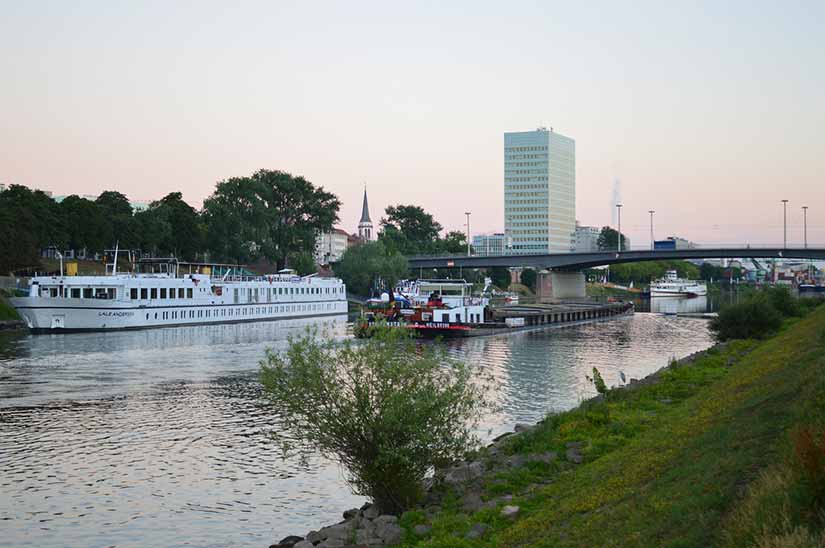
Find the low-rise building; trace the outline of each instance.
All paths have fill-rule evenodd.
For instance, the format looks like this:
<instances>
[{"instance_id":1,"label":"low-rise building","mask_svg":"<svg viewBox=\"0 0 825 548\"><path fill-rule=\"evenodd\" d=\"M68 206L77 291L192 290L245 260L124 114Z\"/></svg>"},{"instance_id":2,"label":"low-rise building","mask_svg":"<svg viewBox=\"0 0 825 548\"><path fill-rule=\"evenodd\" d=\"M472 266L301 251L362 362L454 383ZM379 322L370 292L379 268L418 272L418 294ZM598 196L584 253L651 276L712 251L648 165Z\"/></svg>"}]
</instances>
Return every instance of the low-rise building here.
<instances>
[{"instance_id":1,"label":"low-rise building","mask_svg":"<svg viewBox=\"0 0 825 548\"><path fill-rule=\"evenodd\" d=\"M599 251L598 241L602 229L598 227L588 226L581 226L577 220L571 250L571 251L584 253L591 252L595 252Z\"/></svg>"},{"instance_id":2,"label":"low-rise building","mask_svg":"<svg viewBox=\"0 0 825 548\"><path fill-rule=\"evenodd\" d=\"M472 241L472 246L474 254L479 255L500 255L504 254L505 246L505 237L503 233L495 233L491 234L478 234L473 236Z\"/></svg>"},{"instance_id":3,"label":"low-rise building","mask_svg":"<svg viewBox=\"0 0 825 548\"><path fill-rule=\"evenodd\" d=\"M316 238L316 242L314 256L315 262L320 265L327 264L339 261L349 245L350 236L346 231L336 228L329 232L323 232Z\"/></svg>"}]
</instances>

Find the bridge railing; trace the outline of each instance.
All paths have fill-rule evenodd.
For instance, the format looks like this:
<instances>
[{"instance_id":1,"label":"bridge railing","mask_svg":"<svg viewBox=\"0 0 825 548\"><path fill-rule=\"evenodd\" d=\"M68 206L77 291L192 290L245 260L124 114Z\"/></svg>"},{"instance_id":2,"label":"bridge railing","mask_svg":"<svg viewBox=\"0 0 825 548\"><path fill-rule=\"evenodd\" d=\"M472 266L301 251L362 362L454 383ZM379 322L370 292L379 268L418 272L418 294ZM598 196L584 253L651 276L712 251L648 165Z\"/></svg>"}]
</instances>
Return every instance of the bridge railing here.
<instances>
[{"instance_id":1,"label":"bridge railing","mask_svg":"<svg viewBox=\"0 0 825 548\"><path fill-rule=\"evenodd\" d=\"M825 249L825 244L808 243L806 246L802 243L789 243L785 246L781 243L747 243L718 243L696 244L688 246L679 246L675 248L660 248L652 249L650 245L634 245L622 248L621 252L666 251L681 251L691 249L701 250L706 249L710 250L723 249L784 249L793 250L816 249ZM517 250L506 250L502 253L495 254L477 253L471 253L470 257L492 257L526 255L581 255L599 253L616 253L618 248L589 251L574 251L549 253L537 251L525 252ZM466 253L455 253L453 254L440 254L411 256L407 259L457 259L469 257Z\"/></svg>"}]
</instances>

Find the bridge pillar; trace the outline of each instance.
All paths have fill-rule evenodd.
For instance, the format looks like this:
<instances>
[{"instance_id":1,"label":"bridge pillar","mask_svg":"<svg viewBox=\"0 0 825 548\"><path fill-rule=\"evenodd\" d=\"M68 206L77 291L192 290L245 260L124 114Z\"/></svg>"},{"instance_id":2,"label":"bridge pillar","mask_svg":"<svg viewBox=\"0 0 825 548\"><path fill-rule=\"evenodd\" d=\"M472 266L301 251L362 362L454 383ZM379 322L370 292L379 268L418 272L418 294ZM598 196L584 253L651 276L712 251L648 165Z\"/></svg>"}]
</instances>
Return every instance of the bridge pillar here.
<instances>
[{"instance_id":1,"label":"bridge pillar","mask_svg":"<svg viewBox=\"0 0 825 548\"><path fill-rule=\"evenodd\" d=\"M537 300L544 303L564 299L578 299L585 298L586 294L585 283L585 277L583 272L569 271L551 271L543 270L537 273L536 294Z\"/></svg>"}]
</instances>

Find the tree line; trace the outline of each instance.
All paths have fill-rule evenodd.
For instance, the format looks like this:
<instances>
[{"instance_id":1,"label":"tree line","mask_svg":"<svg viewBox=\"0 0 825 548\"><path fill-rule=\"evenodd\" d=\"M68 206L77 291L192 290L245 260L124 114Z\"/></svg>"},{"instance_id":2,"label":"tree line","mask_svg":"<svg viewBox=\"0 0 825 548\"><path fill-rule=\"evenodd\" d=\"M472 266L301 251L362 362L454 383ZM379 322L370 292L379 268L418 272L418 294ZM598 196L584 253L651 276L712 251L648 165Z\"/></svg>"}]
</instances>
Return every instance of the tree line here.
<instances>
[{"instance_id":1,"label":"tree line","mask_svg":"<svg viewBox=\"0 0 825 548\"><path fill-rule=\"evenodd\" d=\"M60 249L86 250L90 253L101 252L118 244L121 249L135 249L154 256L174 256L184 260L206 259L216 262L246 263L264 259L282 268L289 262L304 263L314 250L316 234L330 229L337 220L340 203L337 197L303 178L279 171L261 170L250 176L231 178L220 182L199 211L184 201L180 192L171 192L144 210L134 211L126 196L117 191L105 191L93 201L72 194L58 203L42 191L15 184L0 194L0 260L0 273L39 266L41 249L54 246Z\"/></svg>"},{"instance_id":2,"label":"tree line","mask_svg":"<svg viewBox=\"0 0 825 548\"><path fill-rule=\"evenodd\" d=\"M274 170L261 170L249 176L229 178L218 183L199 211L186 203L180 192L172 192L141 210L134 210L126 196L116 191L105 191L93 201L73 194L58 203L44 192L13 184L0 195L0 268L2 273L39 267L41 250L53 246L59 249L85 250L90 255L114 248L138 250L149 256L173 256L180 259L247 264L265 260L281 268L289 265L305 275L316 270L312 257L318 233L330 230L339 219L340 201L337 196L301 177ZM443 227L420 206L399 204L387 207L379 226L378 241L349 249L335 270L354 290L366 293L377 280L393 283L409 274L405 256L421 254L460 253L466 251L467 241L464 233L457 231L448 232L442 237Z\"/></svg>"}]
</instances>

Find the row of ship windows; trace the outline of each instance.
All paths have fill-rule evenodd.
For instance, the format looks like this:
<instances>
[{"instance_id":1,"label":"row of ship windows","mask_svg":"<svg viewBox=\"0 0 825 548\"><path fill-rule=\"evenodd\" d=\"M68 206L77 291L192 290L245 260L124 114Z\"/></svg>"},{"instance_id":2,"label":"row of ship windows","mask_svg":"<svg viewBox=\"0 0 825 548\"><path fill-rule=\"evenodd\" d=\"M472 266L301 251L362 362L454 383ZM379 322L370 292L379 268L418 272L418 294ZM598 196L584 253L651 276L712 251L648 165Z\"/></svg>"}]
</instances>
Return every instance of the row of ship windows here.
<instances>
[{"instance_id":1,"label":"row of ship windows","mask_svg":"<svg viewBox=\"0 0 825 548\"><path fill-rule=\"evenodd\" d=\"M82 288L78 287L66 288L62 286L42 287L41 295L45 297L57 298L94 299L107 299L112 300L116 298L116 288L112 287ZM255 301L266 293L268 298L275 295L328 294L338 294L344 291L343 287L327 288L235 288L235 297L238 298L238 290ZM164 299L193 299L193 288L130 288L129 296L131 300ZM213 294L221 295L221 287L213 287ZM200 288L199 292L205 292L204 288Z\"/></svg>"},{"instance_id":2,"label":"row of ship windows","mask_svg":"<svg viewBox=\"0 0 825 548\"><path fill-rule=\"evenodd\" d=\"M240 295L251 300L256 301L266 295L268 301L275 295L307 295L336 294L343 293L343 287L323 288L314 287L310 288L280 287L276 288L233 288L236 302ZM138 294L138 288L130 288L130 296L131 300L162 299L175 299L176 288L154 288L140 288ZM192 288L186 288L186 294L184 298L184 288L177 288L177 299L193 298ZM222 287L216 286L212 288L212 293L218 296L222 295Z\"/></svg>"},{"instance_id":3,"label":"row of ship windows","mask_svg":"<svg viewBox=\"0 0 825 548\"><path fill-rule=\"evenodd\" d=\"M159 319L163 320L196 319L229 318L236 317L269 315L277 313L302 312L316 312L333 310L335 305L331 303L324 304L288 305L277 306L226 308L210 309L188 310L176 310L153 313L155 320ZM146 313L146 320L150 320L150 313Z\"/></svg>"}]
</instances>

